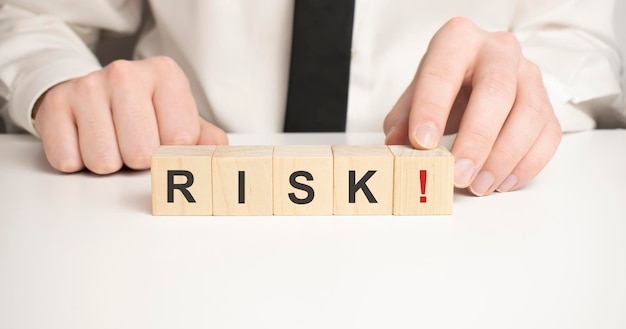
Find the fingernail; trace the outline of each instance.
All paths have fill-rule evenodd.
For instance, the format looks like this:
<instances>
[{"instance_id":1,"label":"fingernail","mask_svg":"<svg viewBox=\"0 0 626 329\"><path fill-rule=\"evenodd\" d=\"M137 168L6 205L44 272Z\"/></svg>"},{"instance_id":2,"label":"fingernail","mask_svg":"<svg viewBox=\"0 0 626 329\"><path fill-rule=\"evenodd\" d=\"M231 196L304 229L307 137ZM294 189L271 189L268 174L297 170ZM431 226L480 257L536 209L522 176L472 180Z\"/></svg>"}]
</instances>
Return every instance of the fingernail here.
<instances>
[{"instance_id":1,"label":"fingernail","mask_svg":"<svg viewBox=\"0 0 626 329\"><path fill-rule=\"evenodd\" d=\"M456 186L464 188L469 185L475 170L474 164L471 160L467 159L460 159L455 162L454 173L454 181Z\"/></svg>"},{"instance_id":2,"label":"fingernail","mask_svg":"<svg viewBox=\"0 0 626 329\"><path fill-rule=\"evenodd\" d=\"M479 196L483 196L487 194L490 190L495 181L495 177L491 172L485 171L481 171L476 178L470 187L470 190L475 194Z\"/></svg>"},{"instance_id":3,"label":"fingernail","mask_svg":"<svg viewBox=\"0 0 626 329\"><path fill-rule=\"evenodd\" d=\"M518 181L517 177L513 174L510 174L500 185L496 190L499 192L508 192L512 190L514 188Z\"/></svg>"},{"instance_id":4,"label":"fingernail","mask_svg":"<svg viewBox=\"0 0 626 329\"><path fill-rule=\"evenodd\" d=\"M426 123L428 124L423 124L416 129L414 136L418 144L424 148L431 149L436 147L438 142L437 139L437 131L433 125Z\"/></svg>"}]
</instances>

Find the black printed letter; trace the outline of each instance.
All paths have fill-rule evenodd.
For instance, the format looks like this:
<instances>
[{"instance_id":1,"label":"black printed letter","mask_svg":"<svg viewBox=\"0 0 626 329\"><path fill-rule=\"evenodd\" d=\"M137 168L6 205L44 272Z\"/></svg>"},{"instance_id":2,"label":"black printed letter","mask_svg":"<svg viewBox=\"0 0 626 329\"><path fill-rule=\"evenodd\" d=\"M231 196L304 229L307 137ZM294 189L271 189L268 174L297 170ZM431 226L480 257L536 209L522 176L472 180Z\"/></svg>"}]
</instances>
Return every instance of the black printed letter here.
<instances>
[{"instance_id":1,"label":"black printed letter","mask_svg":"<svg viewBox=\"0 0 626 329\"><path fill-rule=\"evenodd\" d=\"M296 197L295 193L289 193L289 198L293 203L302 205L310 203L314 197L314 191L312 187L308 185L297 182L296 179L298 177L305 177L307 181L312 181L313 177L311 173L304 171L296 171L291 174L289 180L291 186L297 189L302 190L307 192L307 196L303 199L300 199Z\"/></svg>"},{"instance_id":2,"label":"black printed letter","mask_svg":"<svg viewBox=\"0 0 626 329\"><path fill-rule=\"evenodd\" d=\"M188 190L188 188L192 185L194 181L194 177L192 173L188 171L184 170L167 170L167 203L174 203L174 189L179 189L187 201L187 202L191 203L195 203L196 201ZM174 184L174 176L186 176L186 182L182 184Z\"/></svg>"},{"instance_id":3,"label":"black printed letter","mask_svg":"<svg viewBox=\"0 0 626 329\"><path fill-rule=\"evenodd\" d=\"M245 202L245 171L238 171L238 187L239 185L238 193L239 191L238 198L238 203L240 204L244 204Z\"/></svg>"},{"instance_id":4,"label":"black printed letter","mask_svg":"<svg viewBox=\"0 0 626 329\"><path fill-rule=\"evenodd\" d=\"M350 169L349 174L349 203L356 203L355 198L356 192L360 189L362 189L369 203L377 203L377 201L366 184L367 180L368 180L377 172L372 170L368 171L355 185L355 178L356 172Z\"/></svg>"}]
</instances>

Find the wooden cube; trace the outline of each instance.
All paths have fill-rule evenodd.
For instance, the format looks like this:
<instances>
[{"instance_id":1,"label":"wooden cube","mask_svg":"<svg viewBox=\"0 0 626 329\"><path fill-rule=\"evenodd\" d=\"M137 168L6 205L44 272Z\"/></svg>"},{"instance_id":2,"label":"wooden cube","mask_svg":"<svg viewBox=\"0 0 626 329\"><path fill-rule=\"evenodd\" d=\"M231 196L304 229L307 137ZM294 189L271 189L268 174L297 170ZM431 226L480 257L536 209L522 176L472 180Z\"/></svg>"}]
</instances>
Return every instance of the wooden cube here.
<instances>
[{"instance_id":1,"label":"wooden cube","mask_svg":"<svg viewBox=\"0 0 626 329\"><path fill-rule=\"evenodd\" d=\"M334 159L334 215L392 215L393 187L393 168L394 158L388 147L383 145L371 146L355 146L344 145L332 147Z\"/></svg>"},{"instance_id":2,"label":"wooden cube","mask_svg":"<svg viewBox=\"0 0 626 329\"><path fill-rule=\"evenodd\" d=\"M151 159L152 203L154 215L212 215L212 177L211 158L216 146L161 146L153 155Z\"/></svg>"},{"instance_id":3,"label":"wooden cube","mask_svg":"<svg viewBox=\"0 0 626 329\"><path fill-rule=\"evenodd\" d=\"M393 215L431 215L452 214L454 188L454 156L442 146L432 150L418 150L408 146L388 146L395 157L394 192L394 198Z\"/></svg>"},{"instance_id":4,"label":"wooden cube","mask_svg":"<svg viewBox=\"0 0 626 329\"><path fill-rule=\"evenodd\" d=\"M213 215L273 215L272 161L273 151L273 146L218 146L214 152L212 161L213 171Z\"/></svg>"},{"instance_id":5,"label":"wooden cube","mask_svg":"<svg viewBox=\"0 0 626 329\"><path fill-rule=\"evenodd\" d=\"M443 147L427 151L417 150L409 146L380 146L184 146L163 146L152 156L152 198L154 215L386 215L432 215L452 213L454 189L454 157Z\"/></svg>"},{"instance_id":6,"label":"wooden cube","mask_svg":"<svg viewBox=\"0 0 626 329\"><path fill-rule=\"evenodd\" d=\"M289 146L275 146L273 159L274 171L273 177L274 183L274 215L333 215L333 154L330 146L314 146L310 145L302 146Z\"/></svg>"}]
</instances>

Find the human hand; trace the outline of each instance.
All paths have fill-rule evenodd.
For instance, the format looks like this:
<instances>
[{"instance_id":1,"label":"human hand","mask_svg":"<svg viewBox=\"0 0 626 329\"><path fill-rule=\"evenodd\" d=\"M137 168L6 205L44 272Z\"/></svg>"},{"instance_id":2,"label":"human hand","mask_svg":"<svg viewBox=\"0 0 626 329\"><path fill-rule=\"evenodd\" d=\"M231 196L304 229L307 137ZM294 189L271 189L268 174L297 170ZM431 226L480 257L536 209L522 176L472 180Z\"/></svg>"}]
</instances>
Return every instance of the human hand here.
<instances>
[{"instance_id":1,"label":"human hand","mask_svg":"<svg viewBox=\"0 0 626 329\"><path fill-rule=\"evenodd\" d=\"M384 121L384 130L387 144L410 144L419 149L430 149L438 145L444 133L458 133L450 152L455 156L454 179L456 187L468 187L472 193L480 196L490 194L495 190L503 192L518 189L527 183L540 172L553 156L561 139L561 130L543 85L541 73L537 66L523 57L518 40L511 34L504 32L490 33L482 30L465 18L454 18L445 24L432 39L413 80Z\"/></svg>"},{"instance_id":2,"label":"human hand","mask_svg":"<svg viewBox=\"0 0 626 329\"><path fill-rule=\"evenodd\" d=\"M80 78L67 81L52 87L39 100L34 110L35 126L41 137L46 155L52 167L63 172L76 172L86 167L96 174L108 174L120 170L124 164L133 169L149 169L151 154L161 145L228 144L227 137L223 130L200 118L186 76L174 61L166 57L155 57L140 61L116 61L102 69Z\"/></svg>"}]
</instances>

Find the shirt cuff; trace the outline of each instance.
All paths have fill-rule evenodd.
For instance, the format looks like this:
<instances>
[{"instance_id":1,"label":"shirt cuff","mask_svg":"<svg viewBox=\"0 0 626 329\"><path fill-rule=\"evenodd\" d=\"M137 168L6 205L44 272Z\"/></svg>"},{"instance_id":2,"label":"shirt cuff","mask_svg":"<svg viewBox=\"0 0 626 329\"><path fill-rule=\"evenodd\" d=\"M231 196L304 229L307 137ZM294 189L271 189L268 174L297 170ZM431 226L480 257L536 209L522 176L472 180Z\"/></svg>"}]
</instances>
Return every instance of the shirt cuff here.
<instances>
[{"instance_id":1,"label":"shirt cuff","mask_svg":"<svg viewBox=\"0 0 626 329\"><path fill-rule=\"evenodd\" d=\"M71 56L56 60L52 63L40 67L18 77L14 85L13 91L9 98L9 114L13 122L30 133L38 137L39 136L34 126L32 115L33 108L37 100L50 88L62 82L83 76L100 69L102 67L97 62L80 57L75 57Z\"/></svg>"},{"instance_id":2,"label":"shirt cuff","mask_svg":"<svg viewBox=\"0 0 626 329\"><path fill-rule=\"evenodd\" d=\"M572 98L571 94L559 80L550 74L542 71L543 81L544 85L555 114L559 122L563 132L570 132L594 129L596 125L594 120L582 110L572 104Z\"/></svg>"}]
</instances>

